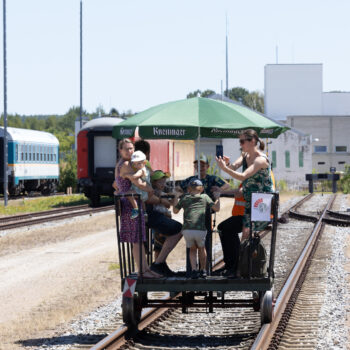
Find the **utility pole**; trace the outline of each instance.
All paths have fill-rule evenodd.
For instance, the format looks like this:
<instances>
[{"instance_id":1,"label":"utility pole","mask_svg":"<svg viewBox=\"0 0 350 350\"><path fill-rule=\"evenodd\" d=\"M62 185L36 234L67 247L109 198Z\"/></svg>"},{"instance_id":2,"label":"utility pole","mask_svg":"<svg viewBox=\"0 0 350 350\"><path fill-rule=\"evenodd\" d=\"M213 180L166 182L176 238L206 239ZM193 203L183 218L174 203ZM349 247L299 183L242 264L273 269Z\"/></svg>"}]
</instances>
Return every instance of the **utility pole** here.
<instances>
[{"instance_id":1,"label":"utility pole","mask_svg":"<svg viewBox=\"0 0 350 350\"><path fill-rule=\"evenodd\" d=\"M82 0L80 0L80 130L82 127L82 111L83 107L82 102L82 47L83 43L82 32Z\"/></svg>"},{"instance_id":2,"label":"utility pole","mask_svg":"<svg viewBox=\"0 0 350 350\"><path fill-rule=\"evenodd\" d=\"M228 97L228 29L227 12L226 15L226 97Z\"/></svg>"},{"instance_id":3,"label":"utility pole","mask_svg":"<svg viewBox=\"0 0 350 350\"><path fill-rule=\"evenodd\" d=\"M4 139L3 150L4 155L3 174L4 182L3 186L4 196L4 206L6 207L8 203L8 170L7 172L8 166L8 151L7 128L7 72L6 49L6 0L3 0L3 64L4 70L3 74L4 86L4 136L3 141Z\"/></svg>"}]
</instances>

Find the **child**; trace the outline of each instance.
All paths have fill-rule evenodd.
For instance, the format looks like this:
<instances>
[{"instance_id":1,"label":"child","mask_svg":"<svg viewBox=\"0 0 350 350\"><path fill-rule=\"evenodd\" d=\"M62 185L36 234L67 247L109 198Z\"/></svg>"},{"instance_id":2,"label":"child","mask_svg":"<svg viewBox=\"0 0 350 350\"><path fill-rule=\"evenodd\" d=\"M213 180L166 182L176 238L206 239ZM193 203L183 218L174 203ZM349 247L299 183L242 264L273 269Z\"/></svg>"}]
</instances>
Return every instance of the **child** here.
<instances>
[{"instance_id":1,"label":"child","mask_svg":"<svg viewBox=\"0 0 350 350\"><path fill-rule=\"evenodd\" d=\"M155 195L159 197L167 195L164 191L166 184L166 180L170 175L160 170L155 170L151 176L152 187L154 190ZM169 207L167 207L163 204L156 204L154 205L153 206L153 210L162 213L167 216L171 218L171 213L169 209Z\"/></svg>"},{"instance_id":2,"label":"child","mask_svg":"<svg viewBox=\"0 0 350 350\"><path fill-rule=\"evenodd\" d=\"M202 194L204 189L203 184L200 180L194 179L189 184L188 189L188 193L183 196L177 204L177 196L174 205L174 212L175 214L179 212L182 207L184 210L184 221L182 233L186 241L186 247L190 249L190 261L192 269L191 278L206 277L206 273L205 269L207 257L205 247L205 240L207 232L205 225L205 216L207 205L213 210L216 211L220 211L220 202L217 193L213 193L216 199L214 203L207 194ZM200 272L198 271L196 262L197 250L198 250L200 265Z\"/></svg>"},{"instance_id":3,"label":"child","mask_svg":"<svg viewBox=\"0 0 350 350\"><path fill-rule=\"evenodd\" d=\"M155 170L151 176L152 187L156 196L160 197L163 196L171 194L164 192L166 185L166 181L170 176L171 174L165 173L161 170ZM160 252L167 237L157 230L153 230L154 238L154 254L156 260ZM169 209L172 203L167 197L165 201L163 198L162 204L153 204L153 210L163 214L171 219L171 212ZM174 197L176 195L172 194Z\"/></svg>"},{"instance_id":4,"label":"child","mask_svg":"<svg viewBox=\"0 0 350 350\"><path fill-rule=\"evenodd\" d=\"M134 174L125 175L130 179L140 179L150 185L150 173L149 169L145 166L146 164L146 157L144 153L140 151L136 151L132 154L131 161L131 165L134 171ZM135 185L133 183L131 187L134 192L140 195L140 196L144 210L144 202L148 200L148 192L142 190ZM136 198L132 197L127 197L133 207L130 218L133 219L137 218L139 214L139 210Z\"/></svg>"}]
</instances>

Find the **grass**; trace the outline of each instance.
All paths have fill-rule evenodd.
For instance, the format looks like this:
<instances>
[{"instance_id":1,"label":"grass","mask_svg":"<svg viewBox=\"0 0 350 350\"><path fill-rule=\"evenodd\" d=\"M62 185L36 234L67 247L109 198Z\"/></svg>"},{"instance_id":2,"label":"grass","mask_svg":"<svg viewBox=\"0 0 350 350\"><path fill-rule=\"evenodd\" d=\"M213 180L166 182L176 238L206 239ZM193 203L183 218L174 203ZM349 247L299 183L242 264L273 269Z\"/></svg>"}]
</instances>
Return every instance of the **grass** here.
<instances>
[{"instance_id":1,"label":"grass","mask_svg":"<svg viewBox=\"0 0 350 350\"><path fill-rule=\"evenodd\" d=\"M13 215L22 213L37 212L63 207L73 206L85 204L89 204L89 201L84 195L80 194L73 194L75 195L59 196L44 198L30 199L24 198L19 200L15 200L9 201L7 208L2 205L0 207L0 215Z\"/></svg>"},{"instance_id":2,"label":"grass","mask_svg":"<svg viewBox=\"0 0 350 350\"><path fill-rule=\"evenodd\" d=\"M118 270L120 267L119 263L111 263L108 268L109 271L116 270Z\"/></svg>"}]
</instances>

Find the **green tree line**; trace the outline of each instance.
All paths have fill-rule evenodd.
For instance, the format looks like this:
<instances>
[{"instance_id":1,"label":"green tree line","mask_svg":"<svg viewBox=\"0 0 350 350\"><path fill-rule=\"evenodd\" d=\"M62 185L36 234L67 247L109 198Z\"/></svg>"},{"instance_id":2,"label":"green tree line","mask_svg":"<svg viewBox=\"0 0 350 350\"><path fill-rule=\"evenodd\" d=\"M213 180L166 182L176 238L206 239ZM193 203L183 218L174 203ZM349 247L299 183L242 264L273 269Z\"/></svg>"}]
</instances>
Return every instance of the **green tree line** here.
<instances>
[{"instance_id":1,"label":"green tree line","mask_svg":"<svg viewBox=\"0 0 350 350\"><path fill-rule=\"evenodd\" d=\"M254 110L259 112L264 113L264 96L262 92L256 91L249 92L248 90L242 87L235 87L228 90L225 90L224 95L234 101L241 103L246 106ZM208 89L203 91L199 90L194 90L196 91L190 92L187 96L187 98L200 97L207 97L211 95L216 93L215 91Z\"/></svg>"}]
</instances>

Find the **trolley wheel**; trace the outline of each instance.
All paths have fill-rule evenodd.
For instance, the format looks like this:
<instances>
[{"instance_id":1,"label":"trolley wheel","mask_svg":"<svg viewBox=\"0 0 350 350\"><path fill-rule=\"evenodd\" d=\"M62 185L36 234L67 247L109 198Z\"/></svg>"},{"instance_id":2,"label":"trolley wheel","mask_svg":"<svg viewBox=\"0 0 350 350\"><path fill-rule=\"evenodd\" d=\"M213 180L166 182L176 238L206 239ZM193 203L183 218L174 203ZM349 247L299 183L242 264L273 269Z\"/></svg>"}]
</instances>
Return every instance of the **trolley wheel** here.
<instances>
[{"instance_id":1,"label":"trolley wheel","mask_svg":"<svg viewBox=\"0 0 350 350\"><path fill-rule=\"evenodd\" d=\"M133 297L132 298L124 297L122 299L122 306L123 322L129 327L137 327L138 323L140 322L142 309L142 297L144 296L140 295L140 296L135 293Z\"/></svg>"},{"instance_id":2,"label":"trolley wheel","mask_svg":"<svg viewBox=\"0 0 350 350\"><path fill-rule=\"evenodd\" d=\"M265 292L261 300L260 312L261 318L261 324L269 323L272 321L273 315L273 291L271 290Z\"/></svg>"}]
</instances>

